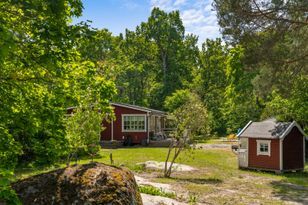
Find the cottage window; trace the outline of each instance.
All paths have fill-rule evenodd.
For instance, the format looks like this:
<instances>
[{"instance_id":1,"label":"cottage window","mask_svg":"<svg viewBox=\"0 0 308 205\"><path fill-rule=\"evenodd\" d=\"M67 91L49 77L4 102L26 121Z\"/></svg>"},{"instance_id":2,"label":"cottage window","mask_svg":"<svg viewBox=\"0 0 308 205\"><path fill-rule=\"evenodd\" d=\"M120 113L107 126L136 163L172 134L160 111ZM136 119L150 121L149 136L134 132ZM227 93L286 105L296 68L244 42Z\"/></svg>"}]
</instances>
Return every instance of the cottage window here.
<instances>
[{"instance_id":1,"label":"cottage window","mask_svg":"<svg viewBox=\"0 0 308 205\"><path fill-rule=\"evenodd\" d=\"M270 156L270 144L271 146L270 142L272 141L268 140L257 140L257 155L266 155Z\"/></svg>"},{"instance_id":2,"label":"cottage window","mask_svg":"<svg viewBox=\"0 0 308 205\"><path fill-rule=\"evenodd\" d=\"M142 132L146 131L145 128L145 122L146 118L145 115L123 115L122 118L122 131L125 132L132 132L136 131L137 132Z\"/></svg>"}]
</instances>

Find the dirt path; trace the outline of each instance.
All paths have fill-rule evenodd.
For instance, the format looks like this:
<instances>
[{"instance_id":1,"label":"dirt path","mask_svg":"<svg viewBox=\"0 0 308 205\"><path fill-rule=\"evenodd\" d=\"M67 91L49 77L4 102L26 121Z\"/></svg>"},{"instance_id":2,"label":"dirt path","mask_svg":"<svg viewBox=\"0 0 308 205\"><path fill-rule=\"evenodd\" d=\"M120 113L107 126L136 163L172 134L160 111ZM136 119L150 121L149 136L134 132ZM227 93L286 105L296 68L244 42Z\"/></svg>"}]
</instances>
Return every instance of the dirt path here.
<instances>
[{"instance_id":1,"label":"dirt path","mask_svg":"<svg viewBox=\"0 0 308 205\"><path fill-rule=\"evenodd\" d=\"M154 196L142 193L141 196L144 204L147 205L186 205L187 203L180 202L173 199L168 198L159 196Z\"/></svg>"},{"instance_id":2,"label":"dirt path","mask_svg":"<svg viewBox=\"0 0 308 205\"><path fill-rule=\"evenodd\" d=\"M143 203L146 205L164 205L162 204L171 205L183 205L187 203L180 202L176 200L170 198L159 196L155 196L147 194L142 193L141 195ZM176 192L172 187L170 184L168 184L152 182L149 180L140 176L136 175L135 174L135 178L138 185L147 185L155 187L164 191L165 192Z\"/></svg>"}]
</instances>

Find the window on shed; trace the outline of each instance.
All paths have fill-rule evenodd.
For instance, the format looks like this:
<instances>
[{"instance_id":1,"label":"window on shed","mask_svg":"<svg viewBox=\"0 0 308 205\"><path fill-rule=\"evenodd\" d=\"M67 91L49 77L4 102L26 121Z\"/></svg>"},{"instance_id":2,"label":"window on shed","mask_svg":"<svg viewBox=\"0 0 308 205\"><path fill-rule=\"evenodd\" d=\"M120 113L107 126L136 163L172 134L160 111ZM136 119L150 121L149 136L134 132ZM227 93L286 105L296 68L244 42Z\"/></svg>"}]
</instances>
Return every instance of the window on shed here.
<instances>
[{"instance_id":1,"label":"window on shed","mask_svg":"<svg viewBox=\"0 0 308 205\"><path fill-rule=\"evenodd\" d=\"M260 152L268 152L268 143L260 143Z\"/></svg>"},{"instance_id":2,"label":"window on shed","mask_svg":"<svg viewBox=\"0 0 308 205\"><path fill-rule=\"evenodd\" d=\"M266 155L270 156L270 142L272 141L268 140L257 140L257 155Z\"/></svg>"}]
</instances>

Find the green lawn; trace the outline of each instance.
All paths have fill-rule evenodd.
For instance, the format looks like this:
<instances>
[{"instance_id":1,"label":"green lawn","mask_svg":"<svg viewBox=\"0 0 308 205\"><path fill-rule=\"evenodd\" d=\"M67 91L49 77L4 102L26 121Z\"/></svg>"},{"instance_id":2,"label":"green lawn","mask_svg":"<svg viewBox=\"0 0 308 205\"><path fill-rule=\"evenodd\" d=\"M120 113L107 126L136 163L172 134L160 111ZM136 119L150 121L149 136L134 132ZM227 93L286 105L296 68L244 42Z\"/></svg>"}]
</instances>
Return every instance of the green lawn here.
<instances>
[{"instance_id":1,"label":"green lawn","mask_svg":"<svg viewBox=\"0 0 308 205\"><path fill-rule=\"evenodd\" d=\"M259 172L255 171L239 170L237 166L237 156L228 149L218 149L198 150L183 152L177 161L179 163L186 164L198 168L198 171L190 172L174 173L171 178L163 178L161 172L145 172L136 165L136 163L152 160L159 161L164 161L167 152L167 148L152 148L130 147L132 148L110 149L105 149L101 150L98 156L94 161L110 164L109 154L112 153L114 165L127 167L138 174L142 174L153 181L170 184L178 188L181 198L187 194L186 199L190 197L197 197L197 201L217 204L231 204L239 202L243 204L258 202L276 204L283 204L283 200L293 201L302 203L306 203L308 199L308 168L307 164L305 172L299 173L288 173L279 175L269 172ZM54 167L50 168L31 170L16 170L17 178L22 178L54 169ZM88 163L91 159L83 159L78 163ZM61 163L60 167L66 166ZM262 189L262 194L259 193Z\"/></svg>"}]
</instances>

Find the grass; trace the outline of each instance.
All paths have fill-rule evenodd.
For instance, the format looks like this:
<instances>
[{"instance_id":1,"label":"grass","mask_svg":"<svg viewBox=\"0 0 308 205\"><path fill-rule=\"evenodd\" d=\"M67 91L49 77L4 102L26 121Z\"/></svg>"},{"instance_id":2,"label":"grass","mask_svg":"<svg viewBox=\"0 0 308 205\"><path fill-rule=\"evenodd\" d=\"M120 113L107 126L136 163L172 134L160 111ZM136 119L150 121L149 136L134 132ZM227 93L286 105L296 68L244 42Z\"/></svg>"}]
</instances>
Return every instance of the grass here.
<instances>
[{"instance_id":1,"label":"grass","mask_svg":"<svg viewBox=\"0 0 308 205\"><path fill-rule=\"evenodd\" d=\"M176 194L173 192L166 192L161 189L148 185L143 185L138 187L140 193L150 194L150 195L166 197L174 199L175 197L176 199Z\"/></svg>"},{"instance_id":2,"label":"grass","mask_svg":"<svg viewBox=\"0 0 308 205\"><path fill-rule=\"evenodd\" d=\"M140 166L136 165L136 163L152 160L159 161L164 161L167 153L167 148L153 148L131 147L132 148L110 149L104 149L100 151L99 156L93 161L110 164L109 154L113 154L114 165L127 167L137 173L147 176L154 182L171 184L172 187L176 187L177 192L177 196L173 196L158 189L149 186L139 188L142 193L146 193L154 195L174 197L180 198L183 195L187 203L197 201L203 203L226 204L247 204L251 203L272 204L283 204L284 200L301 203L307 203L308 195L308 166L307 164L305 172L299 173L287 173L279 175L269 172L264 172L244 170L239 170L237 164L237 156L229 150L225 149L214 149L187 151L182 153L176 162L199 168L198 171L173 173L170 178L163 178L161 172L147 172ZM17 170L17 178L24 178L57 168L55 166L50 168L43 168L32 170L25 170L21 169ZM78 163L88 163L91 159L83 158ZM66 164L60 164L63 168ZM196 196L189 199L191 195ZM294 185L290 187L290 183Z\"/></svg>"},{"instance_id":3,"label":"grass","mask_svg":"<svg viewBox=\"0 0 308 205\"><path fill-rule=\"evenodd\" d=\"M201 169L203 168L210 169L210 177L220 180L226 178L237 176L241 174L248 173L253 176L270 177L288 183L292 183L308 187L308 164L306 164L305 172L293 173L287 173L279 175L269 172L247 171L239 170L237 166L237 156L228 150L220 149L210 149L208 150L194 150L193 152L189 151L183 152L178 159L177 163L186 164ZM139 147L135 148L107 149L102 149L100 152L98 157L94 159L94 161L103 163L110 164L109 154L112 153L114 162L114 165L127 167L132 170L137 171L143 171L141 166L135 164L151 160L160 161L164 161L167 153L167 148L143 148ZM48 167L23 169L21 168L16 170L16 174L18 178L24 178L49 171L59 167L65 167L65 164L60 164L55 167ZM90 159L84 158L77 163L84 164L90 162Z\"/></svg>"}]
</instances>

